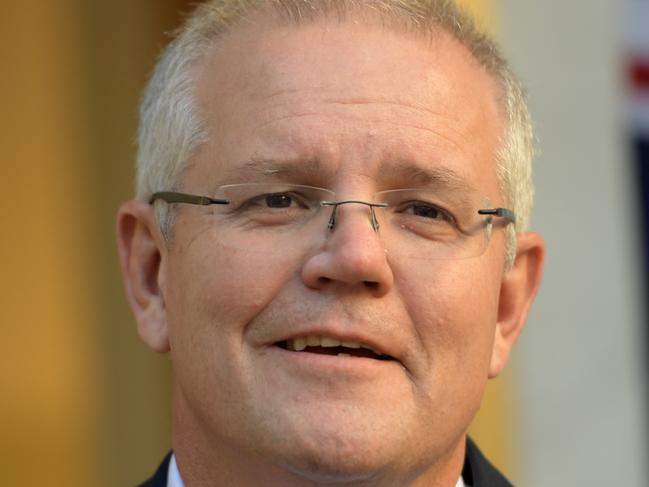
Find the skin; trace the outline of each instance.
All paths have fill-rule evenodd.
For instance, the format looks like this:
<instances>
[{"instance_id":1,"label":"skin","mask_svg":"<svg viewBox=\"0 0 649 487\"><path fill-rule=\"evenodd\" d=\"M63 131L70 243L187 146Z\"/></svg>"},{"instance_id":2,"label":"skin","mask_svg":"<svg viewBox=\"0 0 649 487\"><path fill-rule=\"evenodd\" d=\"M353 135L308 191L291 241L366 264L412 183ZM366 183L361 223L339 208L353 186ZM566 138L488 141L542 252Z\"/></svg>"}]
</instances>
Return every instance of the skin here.
<instances>
[{"instance_id":1,"label":"skin","mask_svg":"<svg viewBox=\"0 0 649 487\"><path fill-rule=\"evenodd\" d=\"M368 224L367 208L357 205L341 206L335 231L316 231L289 249L271 247L264 254L225 244L214 227L210 209L178 204L173 241L164 242L149 204L131 200L123 205L118 216L118 241L126 289L142 338L153 350L170 353L174 372L174 451L186 485L267 485L300 486L328 484L387 486L454 486L463 467L465 431L479 408L486 382L500 373L522 328L542 275L543 241L534 233L518 235L518 256L512 270L505 271L503 230L496 230L486 251L478 257L446 262L407 258L391 247ZM189 164L181 190L204 195L223 184L278 177L241 173L246 160L282 161L292 168L290 181L334 190L338 199L369 199L375 191L422 186L422 180L401 167L453 172L465 191L475 191L496 206L503 205L495 169L494 157L503 128L494 82L459 43L443 32L429 40L368 22L320 20L296 27L266 19L236 27L213 47L200 70L197 85L198 99L207 119L209 138ZM274 345L279 340L313 333L361 340L396 358L392 361L332 357L284 351Z\"/></svg>"}]
</instances>

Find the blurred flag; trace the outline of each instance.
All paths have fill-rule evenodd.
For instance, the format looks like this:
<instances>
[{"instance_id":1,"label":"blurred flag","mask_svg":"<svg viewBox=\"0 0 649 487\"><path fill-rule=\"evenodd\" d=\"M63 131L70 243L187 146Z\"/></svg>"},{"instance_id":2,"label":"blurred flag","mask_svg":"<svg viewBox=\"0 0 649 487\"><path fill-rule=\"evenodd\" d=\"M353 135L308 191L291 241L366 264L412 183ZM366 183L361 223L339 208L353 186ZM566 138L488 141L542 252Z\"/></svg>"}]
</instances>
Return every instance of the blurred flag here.
<instances>
[{"instance_id":1,"label":"blurred flag","mask_svg":"<svg viewBox=\"0 0 649 487\"><path fill-rule=\"evenodd\" d=\"M627 20L628 28L627 46L630 55L628 69L630 93L631 134L633 161L638 184L638 199L641 219L637 222L642 226L641 234L643 238L646 295L649 295L649 0L628 0L629 7ZM649 352L649 327L645 330L646 348ZM644 299L645 311L649 315L649 307L648 300ZM647 365L649 369L649 359Z\"/></svg>"},{"instance_id":2,"label":"blurred flag","mask_svg":"<svg viewBox=\"0 0 649 487\"><path fill-rule=\"evenodd\" d=\"M631 131L637 178L639 185L640 214L642 218L645 254L646 282L649 282L649 0L629 0L628 27L629 66L628 70L631 99L630 103L632 124Z\"/></svg>"}]
</instances>

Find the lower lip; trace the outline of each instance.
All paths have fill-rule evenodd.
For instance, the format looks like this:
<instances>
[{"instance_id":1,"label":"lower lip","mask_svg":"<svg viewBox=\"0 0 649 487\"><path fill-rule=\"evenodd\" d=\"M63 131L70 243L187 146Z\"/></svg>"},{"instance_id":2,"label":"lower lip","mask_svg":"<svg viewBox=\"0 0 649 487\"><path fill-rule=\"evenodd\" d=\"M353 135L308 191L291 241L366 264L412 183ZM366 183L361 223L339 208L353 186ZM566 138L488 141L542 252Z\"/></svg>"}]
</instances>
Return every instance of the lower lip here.
<instances>
[{"instance_id":1,"label":"lower lip","mask_svg":"<svg viewBox=\"0 0 649 487\"><path fill-rule=\"evenodd\" d=\"M272 346L267 348L272 358L287 364L303 370L311 370L316 373L338 374L351 375L370 375L375 376L377 372L403 369L403 367L397 360L380 360L364 357L331 355L306 352L297 352L287 350L278 346Z\"/></svg>"}]
</instances>

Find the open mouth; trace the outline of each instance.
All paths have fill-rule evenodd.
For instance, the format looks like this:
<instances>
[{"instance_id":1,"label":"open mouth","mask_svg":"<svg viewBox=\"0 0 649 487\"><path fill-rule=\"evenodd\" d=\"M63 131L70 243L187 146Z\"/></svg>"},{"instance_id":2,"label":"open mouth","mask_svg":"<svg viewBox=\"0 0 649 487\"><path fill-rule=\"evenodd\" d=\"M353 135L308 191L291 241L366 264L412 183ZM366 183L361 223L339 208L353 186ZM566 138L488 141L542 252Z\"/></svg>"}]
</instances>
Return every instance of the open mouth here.
<instances>
[{"instance_id":1,"label":"open mouth","mask_svg":"<svg viewBox=\"0 0 649 487\"><path fill-rule=\"evenodd\" d=\"M332 338L315 336L308 336L306 337L300 337L282 341L275 343L282 349L298 353L303 352L321 354L344 357L360 357L386 361L395 359L390 356L379 352L364 344L356 342L343 342Z\"/></svg>"}]
</instances>

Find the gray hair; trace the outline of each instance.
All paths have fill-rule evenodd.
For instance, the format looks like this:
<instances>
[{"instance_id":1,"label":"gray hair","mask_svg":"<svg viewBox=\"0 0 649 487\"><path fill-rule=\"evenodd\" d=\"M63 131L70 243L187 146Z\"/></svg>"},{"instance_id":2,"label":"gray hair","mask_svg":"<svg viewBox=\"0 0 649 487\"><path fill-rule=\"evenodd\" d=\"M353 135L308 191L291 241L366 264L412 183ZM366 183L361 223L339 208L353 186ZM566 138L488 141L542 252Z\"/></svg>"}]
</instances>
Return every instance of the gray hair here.
<instances>
[{"instance_id":1,"label":"gray hair","mask_svg":"<svg viewBox=\"0 0 649 487\"><path fill-rule=\"evenodd\" d=\"M175 189L182 179L183 170L207 136L195 95L198 68L206 53L218 37L248 14L267 9L286 21L297 24L332 15L342 18L348 13L371 12L387 20L404 22L411 29L428 34L440 29L447 32L468 49L479 63L498 83L506 126L496 158L498 179L505 203L517 216L516 226L508 225L506 250L508 266L512 265L516 251L516 233L528 230L533 198L532 163L534 155L533 129L524 91L494 42L476 26L471 17L457 6L453 0L210 0L198 6L161 57L154 71L141 104L137 162L137 198L146 200L156 191ZM156 210L162 233L169 237L173 221L168 205L157 205Z\"/></svg>"}]
</instances>

